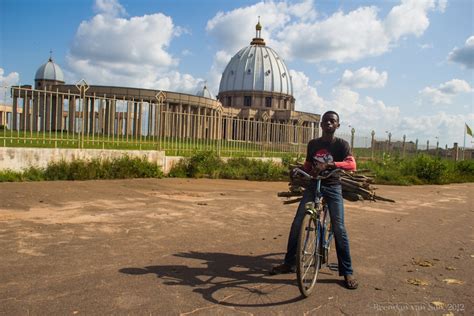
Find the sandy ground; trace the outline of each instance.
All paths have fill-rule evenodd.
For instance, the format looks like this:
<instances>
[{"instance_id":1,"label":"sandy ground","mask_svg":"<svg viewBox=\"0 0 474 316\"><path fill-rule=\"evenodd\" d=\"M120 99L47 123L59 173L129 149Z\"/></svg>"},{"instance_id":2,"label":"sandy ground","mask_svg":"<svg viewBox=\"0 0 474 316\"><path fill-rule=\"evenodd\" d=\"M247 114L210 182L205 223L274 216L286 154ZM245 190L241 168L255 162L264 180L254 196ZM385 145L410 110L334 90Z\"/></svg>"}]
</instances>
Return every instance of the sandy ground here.
<instances>
[{"instance_id":1,"label":"sandy ground","mask_svg":"<svg viewBox=\"0 0 474 316\"><path fill-rule=\"evenodd\" d=\"M145 180L21 183L0 183L0 315L231 315L396 314L411 315L426 314L473 315L474 249L474 184L405 187L379 186L379 193L398 202L346 202L346 225L349 232L354 268L360 283L359 289L351 291L344 288L336 271L322 269L316 292L307 299L301 299L294 275L268 276L268 269L283 259L289 228L296 205L283 205L275 193L286 190L288 184L222 180L155 179ZM333 250L331 261L336 262Z\"/></svg>"}]
</instances>

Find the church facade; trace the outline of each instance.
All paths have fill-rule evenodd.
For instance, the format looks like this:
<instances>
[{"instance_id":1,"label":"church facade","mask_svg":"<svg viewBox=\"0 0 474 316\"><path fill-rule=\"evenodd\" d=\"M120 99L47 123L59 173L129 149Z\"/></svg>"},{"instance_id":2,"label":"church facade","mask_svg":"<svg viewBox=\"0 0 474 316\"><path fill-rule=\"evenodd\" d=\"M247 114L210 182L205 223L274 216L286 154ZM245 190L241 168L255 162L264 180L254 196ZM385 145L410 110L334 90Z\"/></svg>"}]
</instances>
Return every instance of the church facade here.
<instances>
[{"instance_id":1,"label":"church facade","mask_svg":"<svg viewBox=\"0 0 474 316\"><path fill-rule=\"evenodd\" d=\"M12 87L11 129L36 132L61 130L76 133L111 135L137 137L152 136L259 142L305 143L319 134L318 128L320 116L316 114L295 111L295 101L291 76L284 62L272 48L268 47L260 36L261 26L259 22L256 26L256 35L248 46L239 50L229 62L222 75L217 98L205 86L194 95L169 91L124 87L88 85L85 81L74 85L65 83L62 70L51 58L37 70L35 77L35 86Z\"/></svg>"}]
</instances>

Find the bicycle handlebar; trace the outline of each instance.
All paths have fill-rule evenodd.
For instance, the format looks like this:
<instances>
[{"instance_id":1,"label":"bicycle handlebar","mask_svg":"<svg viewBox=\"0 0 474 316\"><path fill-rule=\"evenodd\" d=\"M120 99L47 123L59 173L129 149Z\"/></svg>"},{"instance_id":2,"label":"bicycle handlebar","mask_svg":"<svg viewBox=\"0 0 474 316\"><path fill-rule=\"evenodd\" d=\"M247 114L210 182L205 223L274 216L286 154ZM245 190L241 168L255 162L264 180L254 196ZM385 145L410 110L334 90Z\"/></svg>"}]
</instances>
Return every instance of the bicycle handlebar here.
<instances>
[{"instance_id":1,"label":"bicycle handlebar","mask_svg":"<svg viewBox=\"0 0 474 316\"><path fill-rule=\"evenodd\" d=\"M315 177L309 174L305 171L300 168L296 168L292 171L294 175L299 174L303 175L306 178L313 180L319 180L326 179L330 177L334 174L341 171L343 170L337 168L330 171L327 175L323 176L319 175Z\"/></svg>"}]
</instances>

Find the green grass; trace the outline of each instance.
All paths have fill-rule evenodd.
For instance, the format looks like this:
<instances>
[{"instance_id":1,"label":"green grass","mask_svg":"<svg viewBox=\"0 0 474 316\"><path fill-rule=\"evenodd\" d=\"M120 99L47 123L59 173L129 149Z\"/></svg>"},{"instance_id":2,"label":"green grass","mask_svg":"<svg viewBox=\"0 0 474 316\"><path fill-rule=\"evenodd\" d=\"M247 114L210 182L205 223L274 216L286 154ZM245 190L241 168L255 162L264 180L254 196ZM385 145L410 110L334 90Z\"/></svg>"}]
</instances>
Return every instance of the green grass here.
<instances>
[{"instance_id":1,"label":"green grass","mask_svg":"<svg viewBox=\"0 0 474 316\"><path fill-rule=\"evenodd\" d=\"M192 156L181 159L170 171L169 176L172 177L213 178L268 181L279 181L288 179L288 167L283 164L278 164L271 161L264 161L245 158L230 158L225 162L219 158L215 152L211 151L203 151L199 152L195 152Z\"/></svg>"},{"instance_id":2,"label":"green grass","mask_svg":"<svg viewBox=\"0 0 474 316\"><path fill-rule=\"evenodd\" d=\"M161 178L163 175L161 168L154 163L149 162L144 158L132 158L128 156L123 157L109 160L110 159L98 160L100 159L86 160L74 160L70 162L62 161L51 163L45 168L30 168L21 172L17 172L9 170L0 171L0 182L34 181L71 180L115 179L136 178Z\"/></svg>"},{"instance_id":3,"label":"green grass","mask_svg":"<svg viewBox=\"0 0 474 316\"><path fill-rule=\"evenodd\" d=\"M139 137L107 136L100 134L89 135L73 134L59 131L45 132L32 132L0 130L0 146L7 147L57 148L111 149L120 150L163 150L167 156L182 156L187 157L191 156L198 151L219 151L221 157L281 157L289 154L296 156L300 150L305 150L305 145L297 145L287 144L283 145L255 143L242 141L216 140L202 139L179 139L171 137L163 138L143 136Z\"/></svg>"},{"instance_id":4,"label":"green grass","mask_svg":"<svg viewBox=\"0 0 474 316\"><path fill-rule=\"evenodd\" d=\"M408 185L419 184L444 184L451 183L474 182L474 160L468 160L456 162L454 161L420 154L414 157L402 158L395 156L386 155L379 159L358 163L358 169L369 169L375 176L376 183L383 184Z\"/></svg>"}]
</instances>

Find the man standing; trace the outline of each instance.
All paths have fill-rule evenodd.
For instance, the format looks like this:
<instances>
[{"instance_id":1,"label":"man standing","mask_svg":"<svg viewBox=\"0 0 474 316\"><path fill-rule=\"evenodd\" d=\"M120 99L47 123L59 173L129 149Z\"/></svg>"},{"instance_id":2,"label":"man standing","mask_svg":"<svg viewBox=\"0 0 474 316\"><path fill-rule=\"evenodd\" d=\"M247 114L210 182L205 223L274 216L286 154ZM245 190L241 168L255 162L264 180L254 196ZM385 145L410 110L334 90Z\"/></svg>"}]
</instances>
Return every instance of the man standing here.
<instances>
[{"instance_id":1,"label":"man standing","mask_svg":"<svg viewBox=\"0 0 474 316\"><path fill-rule=\"evenodd\" d=\"M356 163L351 151L349 144L344 140L334 136L336 129L340 127L339 116L335 111L327 111L321 118L322 137L312 140L308 143L306 160L303 168L311 174L315 176L325 170L337 168L352 171L356 169ZM348 235L344 225L344 207L341 184L339 176L335 176L321 181L321 192L327 202L334 234L338 263L339 275L344 277L345 285L347 289L355 289L359 286L353 275ZM277 274L294 272L295 268L297 241L301 223L305 213L305 205L307 202L314 201L315 195L315 185L306 189L298 208L291 227L284 263L273 267L269 274Z\"/></svg>"}]
</instances>

